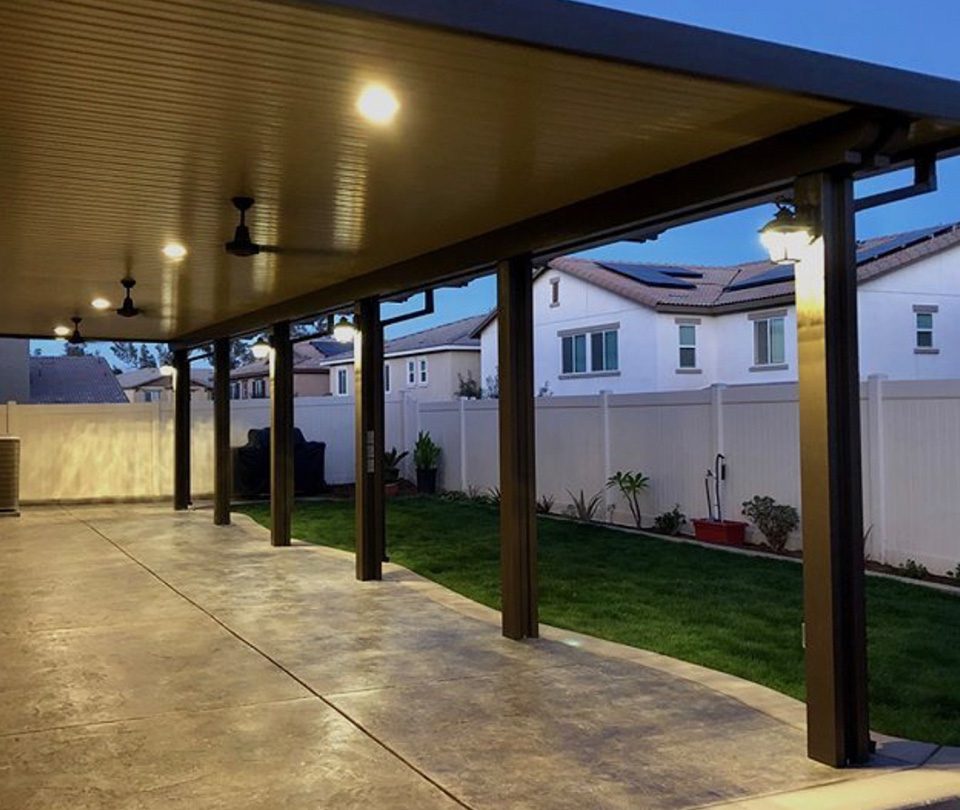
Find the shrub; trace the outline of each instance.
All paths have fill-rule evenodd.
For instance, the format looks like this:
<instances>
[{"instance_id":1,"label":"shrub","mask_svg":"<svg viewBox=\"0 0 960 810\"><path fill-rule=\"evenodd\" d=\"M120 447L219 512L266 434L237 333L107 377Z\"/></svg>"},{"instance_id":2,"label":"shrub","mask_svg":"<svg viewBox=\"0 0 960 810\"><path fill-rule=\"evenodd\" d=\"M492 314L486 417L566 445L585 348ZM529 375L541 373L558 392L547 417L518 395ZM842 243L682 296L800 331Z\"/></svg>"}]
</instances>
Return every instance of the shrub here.
<instances>
[{"instance_id":1,"label":"shrub","mask_svg":"<svg viewBox=\"0 0 960 810\"><path fill-rule=\"evenodd\" d=\"M618 471L608 479L606 484L607 488L616 488L620 491L627 503L637 528L641 528L642 518L639 502L640 493L648 487L650 479L639 471Z\"/></svg>"},{"instance_id":2,"label":"shrub","mask_svg":"<svg viewBox=\"0 0 960 810\"><path fill-rule=\"evenodd\" d=\"M551 514L555 504L555 500L554 496L545 494L538 497L536 504L536 511L540 514Z\"/></svg>"},{"instance_id":3,"label":"shrub","mask_svg":"<svg viewBox=\"0 0 960 810\"><path fill-rule=\"evenodd\" d=\"M420 431L416 442L414 446L414 460L416 468L420 470L425 470L436 469L441 453L441 448L432 441L429 432Z\"/></svg>"},{"instance_id":4,"label":"shrub","mask_svg":"<svg viewBox=\"0 0 960 810\"><path fill-rule=\"evenodd\" d=\"M791 531L799 527L799 514L793 506L779 504L770 496L755 496L752 500L743 502L742 507L742 514L754 523L765 537L770 547L777 551L782 551L785 546Z\"/></svg>"},{"instance_id":5,"label":"shrub","mask_svg":"<svg viewBox=\"0 0 960 810\"><path fill-rule=\"evenodd\" d=\"M674 508L657 516L654 520L654 529L658 532L673 536L679 533L680 530L686 521L686 515L680 511L678 503Z\"/></svg>"},{"instance_id":6,"label":"shrub","mask_svg":"<svg viewBox=\"0 0 960 810\"><path fill-rule=\"evenodd\" d=\"M569 490L566 490L572 502L566 509L566 513L570 516L582 522L593 522L594 520L602 499L602 493L597 493L588 499L581 489L578 496Z\"/></svg>"},{"instance_id":7,"label":"shrub","mask_svg":"<svg viewBox=\"0 0 960 810\"><path fill-rule=\"evenodd\" d=\"M485 493L480 496L481 500L488 505L498 507L501 502L501 491L499 487L495 486L487 489Z\"/></svg>"},{"instance_id":8,"label":"shrub","mask_svg":"<svg viewBox=\"0 0 960 810\"><path fill-rule=\"evenodd\" d=\"M398 481L400 477L399 465L402 460L408 455L408 451L399 452L395 446L383 454L384 476L385 483L393 483Z\"/></svg>"},{"instance_id":9,"label":"shrub","mask_svg":"<svg viewBox=\"0 0 960 810\"><path fill-rule=\"evenodd\" d=\"M923 564L919 563L912 559L907 559L905 563L897 567L899 574L905 577L919 580L926 579L929 575L929 571Z\"/></svg>"},{"instance_id":10,"label":"shrub","mask_svg":"<svg viewBox=\"0 0 960 810\"><path fill-rule=\"evenodd\" d=\"M479 382L473 379L469 371L466 378L458 373L458 388L455 393L455 397L471 399L480 399L482 396L482 390Z\"/></svg>"}]
</instances>

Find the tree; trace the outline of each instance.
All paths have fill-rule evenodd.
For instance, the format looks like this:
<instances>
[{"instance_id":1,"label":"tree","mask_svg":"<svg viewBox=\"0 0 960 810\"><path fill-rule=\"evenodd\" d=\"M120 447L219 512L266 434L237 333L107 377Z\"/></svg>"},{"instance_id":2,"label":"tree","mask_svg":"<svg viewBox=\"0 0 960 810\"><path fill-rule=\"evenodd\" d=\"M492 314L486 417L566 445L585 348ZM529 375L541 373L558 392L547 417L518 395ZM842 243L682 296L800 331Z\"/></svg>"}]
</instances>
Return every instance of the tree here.
<instances>
[{"instance_id":1,"label":"tree","mask_svg":"<svg viewBox=\"0 0 960 810\"><path fill-rule=\"evenodd\" d=\"M113 341L110 349L122 366L129 368L139 367L139 351L136 344L131 341Z\"/></svg>"},{"instance_id":2,"label":"tree","mask_svg":"<svg viewBox=\"0 0 960 810\"><path fill-rule=\"evenodd\" d=\"M66 342L64 344L64 355L73 357L84 356L90 356L85 344L73 344Z\"/></svg>"},{"instance_id":3,"label":"tree","mask_svg":"<svg viewBox=\"0 0 960 810\"><path fill-rule=\"evenodd\" d=\"M140 344L138 360L138 368L143 369L156 367L156 359L153 353L146 344Z\"/></svg>"},{"instance_id":4,"label":"tree","mask_svg":"<svg viewBox=\"0 0 960 810\"><path fill-rule=\"evenodd\" d=\"M255 359L248 340L239 339L231 341L231 368L234 369L252 362Z\"/></svg>"}]
</instances>

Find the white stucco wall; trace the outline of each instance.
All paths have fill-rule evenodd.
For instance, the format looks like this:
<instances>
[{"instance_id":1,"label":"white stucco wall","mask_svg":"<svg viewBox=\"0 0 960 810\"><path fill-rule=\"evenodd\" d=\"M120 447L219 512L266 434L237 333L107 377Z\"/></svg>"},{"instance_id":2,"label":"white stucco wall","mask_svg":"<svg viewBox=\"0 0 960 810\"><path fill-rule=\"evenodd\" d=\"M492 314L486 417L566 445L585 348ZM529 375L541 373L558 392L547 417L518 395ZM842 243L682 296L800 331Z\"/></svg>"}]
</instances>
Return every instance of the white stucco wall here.
<instances>
[{"instance_id":1,"label":"white stucco wall","mask_svg":"<svg viewBox=\"0 0 960 810\"><path fill-rule=\"evenodd\" d=\"M387 358L384 363L390 370L390 384L388 393L406 392L411 397L423 402L454 399L458 388L460 375L481 381L481 364L480 353L474 348L462 349L449 349ZM335 396L339 396L337 379L338 369L347 369L347 391L345 396L354 396L354 367L352 362L330 364L330 389ZM410 360L415 362L416 378L413 384L408 382L407 365ZM427 383L421 383L419 372L421 359L427 360Z\"/></svg>"}]
</instances>

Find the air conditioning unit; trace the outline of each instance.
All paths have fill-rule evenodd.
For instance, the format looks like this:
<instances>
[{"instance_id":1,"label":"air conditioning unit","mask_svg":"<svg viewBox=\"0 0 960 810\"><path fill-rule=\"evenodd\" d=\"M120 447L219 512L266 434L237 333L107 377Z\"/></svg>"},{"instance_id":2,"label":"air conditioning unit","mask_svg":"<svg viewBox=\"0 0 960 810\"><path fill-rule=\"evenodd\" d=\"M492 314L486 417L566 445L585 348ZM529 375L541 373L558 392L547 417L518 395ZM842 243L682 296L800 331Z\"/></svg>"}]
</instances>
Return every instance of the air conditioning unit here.
<instances>
[{"instance_id":1,"label":"air conditioning unit","mask_svg":"<svg viewBox=\"0 0 960 810\"><path fill-rule=\"evenodd\" d=\"M20 514L19 505L19 473L20 441L19 437L0 436L0 516L16 516Z\"/></svg>"}]
</instances>

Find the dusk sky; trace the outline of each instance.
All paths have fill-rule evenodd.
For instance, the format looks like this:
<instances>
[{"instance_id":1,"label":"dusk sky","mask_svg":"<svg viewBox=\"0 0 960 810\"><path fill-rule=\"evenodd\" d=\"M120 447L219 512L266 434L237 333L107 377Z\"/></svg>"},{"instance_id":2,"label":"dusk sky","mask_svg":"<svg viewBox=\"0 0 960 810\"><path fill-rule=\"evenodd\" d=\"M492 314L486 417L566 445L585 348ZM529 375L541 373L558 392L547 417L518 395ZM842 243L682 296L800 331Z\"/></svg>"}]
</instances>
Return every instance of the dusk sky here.
<instances>
[{"instance_id":1,"label":"dusk sky","mask_svg":"<svg viewBox=\"0 0 960 810\"><path fill-rule=\"evenodd\" d=\"M762 0L592 0L594 4L720 30L952 78L960 80L960 51L955 40L960 26L960 4L954 0L917 0L911 4L896 0L809 0L795 4ZM625 260L709 264L730 264L762 257L756 230L771 216L772 208L764 207L666 232L658 241L644 245L614 244L587 254ZM940 192L867 212L858 217L858 236L864 237L907 230L960 219L960 158L941 163ZM439 290L437 314L405 323L388 332L387 337L486 311L496 303L493 279L488 276L461 290ZM883 181L885 185L910 180L902 174ZM61 347L46 340L53 353L60 353Z\"/></svg>"}]
</instances>

